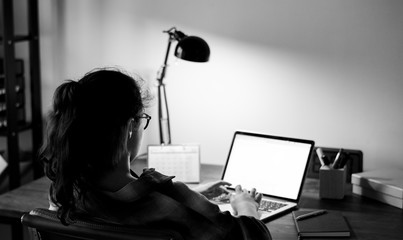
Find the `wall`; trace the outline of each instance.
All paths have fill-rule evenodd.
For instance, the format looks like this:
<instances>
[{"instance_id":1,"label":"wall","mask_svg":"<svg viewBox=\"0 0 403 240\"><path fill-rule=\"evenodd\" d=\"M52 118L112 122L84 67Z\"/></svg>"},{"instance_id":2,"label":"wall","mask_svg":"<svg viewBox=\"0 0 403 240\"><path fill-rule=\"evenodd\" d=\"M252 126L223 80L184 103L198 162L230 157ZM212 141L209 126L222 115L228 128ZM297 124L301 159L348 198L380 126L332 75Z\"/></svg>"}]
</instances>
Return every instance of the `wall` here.
<instances>
[{"instance_id":1,"label":"wall","mask_svg":"<svg viewBox=\"0 0 403 240\"><path fill-rule=\"evenodd\" d=\"M48 110L54 89L65 79L77 79L93 67L116 66L141 74L154 92L156 73L163 61L168 37L162 31L174 26L188 34L201 36L210 44L212 60L204 65L177 60L171 55L166 81L171 117L173 143L201 143L202 162L222 164L226 158L233 132L240 129L294 137L313 139L320 146L360 149L364 152L364 169L378 168L386 164L403 167L400 150L403 139L403 114L401 108L403 101L403 54L402 1L351 0L261 1L224 0L216 1L156 0L152 1L130 0L68 0L41 0L40 5L41 42L44 110ZM149 111L154 117L145 137L144 145L159 143L156 106L156 102Z\"/></svg>"}]
</instances>

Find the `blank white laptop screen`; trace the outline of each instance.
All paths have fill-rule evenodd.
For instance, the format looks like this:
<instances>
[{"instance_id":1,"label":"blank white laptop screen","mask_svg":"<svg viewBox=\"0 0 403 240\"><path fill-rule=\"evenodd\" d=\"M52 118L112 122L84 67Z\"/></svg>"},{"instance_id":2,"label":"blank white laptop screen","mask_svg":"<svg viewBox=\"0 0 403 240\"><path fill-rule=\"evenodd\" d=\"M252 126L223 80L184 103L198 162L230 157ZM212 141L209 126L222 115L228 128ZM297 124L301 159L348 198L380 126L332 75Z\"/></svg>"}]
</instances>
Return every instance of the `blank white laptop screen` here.
<instances>
[{"instance_id":1,"label":"blank white laptop screen","mask_svg":"<svg viewBox=\"0 0 403 240\"><path fill-rule=\"evenodd\" d=\"M236 134L231 150L223 179L233 184L233 186L241 184L242 188L251 189L252 187L256 188L258 192L273 196L297 200L301 184L310 154L312 144L296 142L285 140L268 138L250 135Z\"/></svg>"}]
</instances>

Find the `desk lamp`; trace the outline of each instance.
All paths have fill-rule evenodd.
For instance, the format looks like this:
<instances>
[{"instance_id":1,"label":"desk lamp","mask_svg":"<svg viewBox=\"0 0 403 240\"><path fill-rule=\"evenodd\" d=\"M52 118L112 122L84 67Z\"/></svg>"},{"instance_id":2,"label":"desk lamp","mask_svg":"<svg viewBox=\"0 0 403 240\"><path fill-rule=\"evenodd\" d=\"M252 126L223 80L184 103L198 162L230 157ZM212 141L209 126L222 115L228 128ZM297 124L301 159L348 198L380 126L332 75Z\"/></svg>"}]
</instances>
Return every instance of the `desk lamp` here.
<instances>
[{"instance_id":1,"label":"desk lamp","mask_svg":"<svg viewBox=\"0 0 403 240\"><path fill-rule=\"evenodd\" d=\"M178 41L175 51L175 56L181 59L194 62L208 62L210 54L210 50L208 44L202 39L198 37L194 36L188 36L183 33L184 32L178 31L174 26L168 30L162 32L169 34L168 44L164 62L159 71L157 75L158 87L158 111L159 119L160 141L161 144L166 145L171 144L171 137L170 128L168 107L165 86L163 82L166 72L168 59L171 45L173 41Z\"/></svg>"}]
</instances>

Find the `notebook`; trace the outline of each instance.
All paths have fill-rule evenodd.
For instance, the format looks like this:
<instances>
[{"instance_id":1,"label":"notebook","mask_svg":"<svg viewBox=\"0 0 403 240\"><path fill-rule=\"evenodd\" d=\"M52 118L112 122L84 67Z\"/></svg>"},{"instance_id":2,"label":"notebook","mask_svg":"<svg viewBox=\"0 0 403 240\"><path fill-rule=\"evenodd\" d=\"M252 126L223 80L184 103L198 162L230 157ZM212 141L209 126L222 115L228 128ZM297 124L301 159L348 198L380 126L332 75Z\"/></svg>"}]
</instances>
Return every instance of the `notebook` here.
<instances>
[{"instance_id":1,"label":"notebook","mask_svg":"<svg viewBox=\"0 0 403 240\"><path fill-rule=\"evenodd\" d=\"M249 190L256 187L257 192L262 193L263 197L259 209L260 220L267 220L279 215L296 207L300 197L310 156L314 147L314 141L246 132L238 131L234 133L231 146L221 179L232 184L228 189L233 192L237 184ZM221 211L229 211L234 214L227 197L224 195L212 200L220 207Z\"/></svg>"},{"instance_id":2,"label":"notebook","mask_svg":"<svg viewBox=\"0 0 403 240\"><path fill-rule=\"evenodd\" d=\"M350 237L350 230L348 226L346 221L340 212L336 211L328 211L324 214L301 220L297 221L295 218L301 215L308 213L313 211L294 211L293 216L299 237Z\"/></svg>"}]
</instances>

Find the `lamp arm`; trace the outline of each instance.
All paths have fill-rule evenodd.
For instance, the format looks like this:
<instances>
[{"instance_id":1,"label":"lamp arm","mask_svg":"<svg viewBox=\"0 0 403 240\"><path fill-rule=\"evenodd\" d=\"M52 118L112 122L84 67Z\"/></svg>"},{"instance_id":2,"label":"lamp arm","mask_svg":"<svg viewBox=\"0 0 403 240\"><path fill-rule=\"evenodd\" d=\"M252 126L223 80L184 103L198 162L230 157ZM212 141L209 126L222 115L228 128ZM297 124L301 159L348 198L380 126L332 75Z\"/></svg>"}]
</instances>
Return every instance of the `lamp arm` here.
<instances>
[{"instance_id":1,"label":"lamp arm","mask_svg":"<svg viewBox=\"0 0 403 240\"><path fill-rule=\"evenodd\" d=\"M185 37L187 36L182 32L177 30L176 27L173 27L169 29L162 32L169 34L167 35L169 35L167 48L163 64L160 69L157 76L157 81L158 79L159 84L162 84L166 73L166 69L168 66L168 61L170 49L173 41L179 41Z\"/></svg>"},{"instance_id":2,"label":"lamp arm","mask_svg":"<svg viewBox=\"0 0 403 240\"><path fill-rule=\"evenodd\" d=\"M159 120L160 140L161 144L171 144L171 139L169 117L167 98L166 94L165 85L163 81L165 77L168 65L168 61L170 49L173 41L178 41L175 52L175 56L182 59L195 62L204 62L208 61L210 54L210 50L206 42L202 39L198 37L185 35L183 32L179 31L174 27L162 32L169 34L169 36L167 48L163 64L159 70L157 74L158 88L158 110Z\"/></svg>"},{"instance_id":3,"label":"lamp arm","mask_svg":"<svg viewBox=\"0 0 403 240\"><path fill-rule=\"evenodd\" d=\"M158 107L160 138L160 144L171 144L170 124L169 119L169 115L165 85L163 82L166 72L168 66L168 62L169 54L172 42L176 40L171 30L175 30L175 28L171 28L171 29L167 31L169 35L168 43L163 65L161 67L157 75L158 87Z\"/></svg>"},{"instance_id":4,"label":"lamp arm","mask_svg":"<svg viewBox=\"0 0 403 240\"><path fill-rule=\"evenodd\" d=\"M159 122L160 144L164 145L168 145L171 144L171 133L170 128L169 113L168 109L167 98L165 88L165 84L162 83L158 85L158 108Z\"/></svg>"},{"instance_id":5,"label":"lamp arm","mask_svg":"<svg viewBox=\"0 0 403 240\"><path fill-rule=\"evenodd\" d=\"M162 84L166 73L166 69L168 66L168 61L170 49L173 40L170 35L168 42L166 53L163 64L162 65L157 75L157 79L159 84Z\"/></svg>"}]
</instances>

